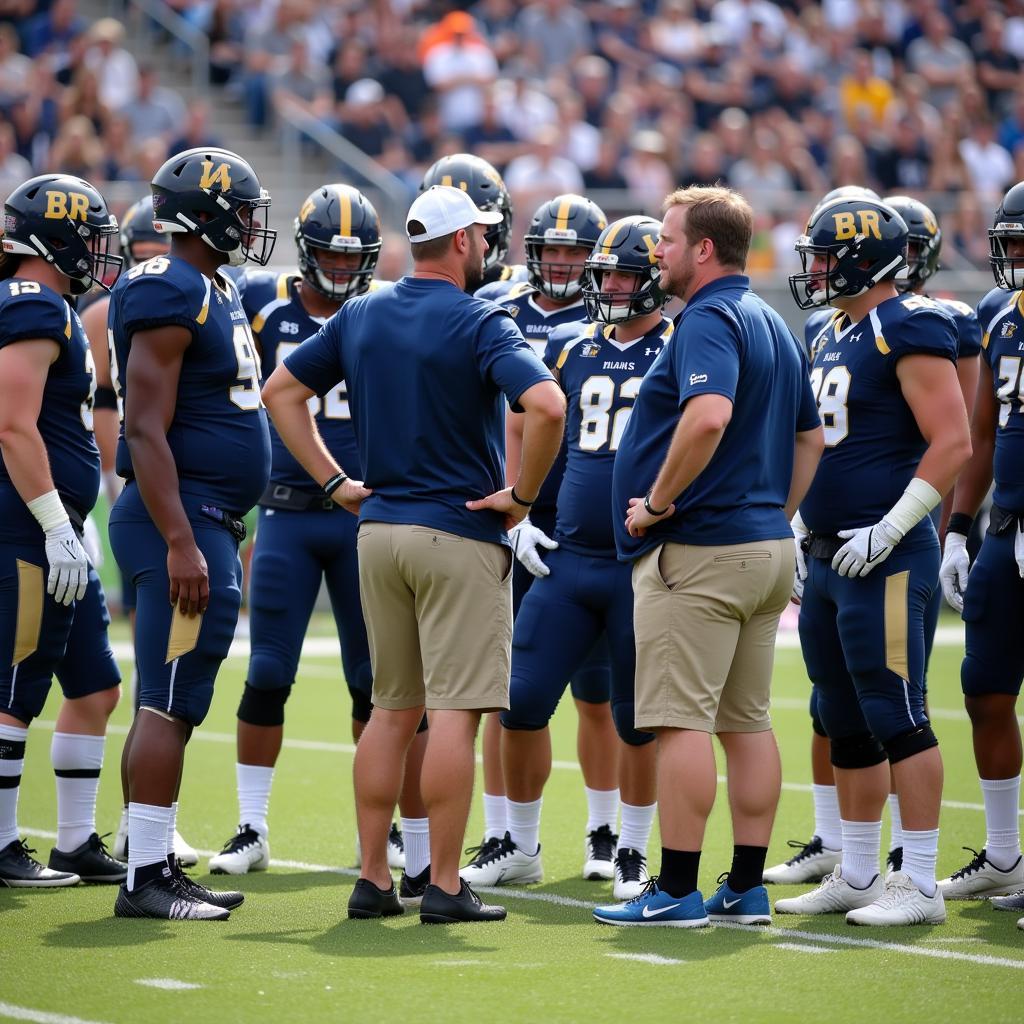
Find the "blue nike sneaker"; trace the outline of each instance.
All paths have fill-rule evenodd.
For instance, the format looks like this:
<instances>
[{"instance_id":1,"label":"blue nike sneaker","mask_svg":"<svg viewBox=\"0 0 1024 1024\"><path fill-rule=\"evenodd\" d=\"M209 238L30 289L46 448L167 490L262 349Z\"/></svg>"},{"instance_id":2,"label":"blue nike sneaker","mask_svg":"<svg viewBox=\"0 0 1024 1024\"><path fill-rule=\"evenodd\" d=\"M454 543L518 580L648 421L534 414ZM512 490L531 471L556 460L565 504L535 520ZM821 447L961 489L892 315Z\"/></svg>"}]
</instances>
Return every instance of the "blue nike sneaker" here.
<instances>
[{"instance_id":1,"label":"blue nike sneaker","mask_svg":"<svg viewBox=\"0 0 1024 1024\"><path fill-rule=\"evenodd\" d=\"M656 878L651 878L640 894L627 902L614 905L597 907L593 912L595 920L600 923L622 926L662 926L686 928L708 926L710 922L706 913L702 895L698 890L681 898L672 897L658 888Z\"/></svg>"},{"instance_id":2,"label":"blue nike sneaker","mask_svg":"<svg viewBox=\"0 0 1024 1024\"><path fill-rule=\"evenodd\" d=\"M729 887L727 874L720 876L721 887L704 904L709 920L717 922L733 922L745 925L770 925L772 921L770 905L767 890L763 885L756 886L742 893L736 893Z\"/></svg>"}]
</instances>

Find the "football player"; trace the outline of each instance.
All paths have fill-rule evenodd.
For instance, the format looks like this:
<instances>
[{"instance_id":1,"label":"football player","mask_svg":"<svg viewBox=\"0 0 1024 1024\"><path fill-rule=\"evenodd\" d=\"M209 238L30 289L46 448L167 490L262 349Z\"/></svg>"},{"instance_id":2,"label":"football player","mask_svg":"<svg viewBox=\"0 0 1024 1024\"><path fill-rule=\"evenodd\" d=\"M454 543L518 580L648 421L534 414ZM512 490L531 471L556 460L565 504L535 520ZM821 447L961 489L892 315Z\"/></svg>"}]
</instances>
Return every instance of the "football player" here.
<instances>
[{"instance_id":1,"label":"football player","mask_svg":"<svg viewBox=\"0 0 1024 1024\"><path fill-rule=\"evenodd\" d=\"M100 482L100 460L93 429L95 374L91 352L79 317L69 302L120 269L120 258L109 254L118 226L100 194L88 182L68 175L48 174L24 182L6 199L0 280L0 650L0 887L50 887L72 885L81 880L118 883L125 878L124 866L110 857L95 828L95 807L108 720L119 698L120 675L106 635L109 621L101 585L82 545L84 520L96 501ZM46 868L18 836L16 811L29 724L41 713L55 672L64 695L51 745L51 760L56 777L58 833Z\"/></svg>"},{"instance_id":2,"label":"football player","mask_svg":"<svg viewBox=\"0 0 1024 1024\"><path fill-rule=\"evenodd\" d=\"M1001 306L984 324L983 350L977 400L972 425L973 454L956 485L940 574L943 593L966 622L966 648L960 678L972 726L975 758L985 805L986 843L973 859L939 884L945 899L990 898L999 909L1024 911L1024 862L1021 858L1019 824L1021 733L1015 708L1024 675L1024 653L1019 636L1024 593L1024 384L1021 380L1024 316L1021 306L1024 284L1024 182L1013 185L1002 201L989 234L992 265ZM988 529L973 568L965 545L972 522L994 478L995 487Z\"/></svg>"},{"instance_id":3,"label":"football player","mask_svg":"<svg viewBox=\"0 0 1024 1024\"><path fill-rule=\"evenodd\" d=\"M811 377L824 426L826 448L813 483L794 521L795 532L805 534L806 574L798 626L808 673L817 690L817 711L829 741L841 812L842 861L811 894L775 902L782 913L847 912L848 923L870 925L941 923L946 919L943 898L934 880L943 769L937 742L924 709L925 620L928 602L937 582L939 547L931 515L971 452L966 412L956 373L957 329L948 314L924 295L900 295L895 283L906 266L907 226L896 211L876 200L839 198L818 209L796 246L804 271L789 278L794 299L802 309L832 304L838 311L816 343ZM878 862L882 813L891 769L903 816L903 869L881 878Z\"/></svg>"},{"instance_id":4,"label":"football player","mask_svg":"<svg viewBox=\"0 0 1024 1024\"><path fill-rule=\"evenodd\" d=\"M509 240L514 213L511 197L499 173L487 160L467 153L444 155L427 170L420 187L421 193L435 185L454 186L466 191L480 210L502 212L502 220L486 231L488 246L484 259L483 288L491 284L504 285L525 280L527 275L525 266L508 264ZM493 298L491 294L482 291L482 297Z\"/></svg>"},{"instance_id":5,"label":"football player","mask_svg":"<svg viewBox=\"0 0 1024 1024\"><path fill-rule=\"evenodd\" d=\"M542 204L534 214L525 237L528 282L495 282L478 289L476 295L491 298L505 307L537 354L543 358L551 333L563 325L586 321L582 292L585 264L608 221L600 208L582 196L565 193ZM588 805L583 874L588 880L613 878L619 802L618 786L617 739L610 711L607 648L603 638L571 682L579 720L577 747ZM513 609L516 614L533 578L548 573L537 548L550 550L558 545L551 539L555 520L555 503L565 466L565 444L527 518L509 533L517 558L513 578ZM485 869L508 829L499 743L501 731L498 714L488 714L485 721L483 740L485 836L466 868L470 882L482 871L485 878L494 873ZM523 428L523 415L506 412L506 474L509 482L518 478Z\"/></svg>"},{"instance_id":6,"label":"football player","mask_svg":"<svg viewBox=\"0 0 1024 1024\"><path fill-rule=\"evenodd\" d=\"M370 715L372 679L367 639L361 610L356 555L356 520L323 494L288 451L271 425L272 464L270 481L261 499L250 587L251 658L244 691L238 710L238 760L236 767L239 808L239 829L210 862L210 872L236 874L265 869L269 863L267 815L273 775L283 737L284 707L295 680L304 637L322 581L326 581L340 640L342 663L352 702L352 731L357 741ZM382 286L373 280L381 249L380 220L372 204L359 190L344 184L328 184L315 191L304 201L294 224L299 273L276 274L259 270L247 270L236 279L266 376L349 299ZM415 743L409 755L409 783L401 801L412 850L411 876L403 879L403 896L425 888L429 849L425 810L418 796L418 765L425 737ZM345 383L341 382L328 395L311 403L319 433L333 456L345 465L359 465ZM388 853L391 867L405 867L401 832L392 827Z\"/></svg>"},{"instance_id":7,"label":"football player","mask_svg":"<svg viewBox=\"0 0 1024 1024\"><path fill-rule=\"evenodd\" d=\"M510 708L501 714L503 766L507 790L508 831L495 850L480 863L463 869L463 876L484 884L529 883L543 878L539 838L542 792L552 767L549 722L568 681L578 672L598 639L606 636L611 659L611 704L615 725L625 746L621 754L622 833L617 839L614 866L614 893L619 900L637 896L647 881L646 848L656 808L654 734L638 732L633 726L635 653L630 566L617 560L612 525L611 484L614 455L643 377L671 336L673 325L661 312L665 297L657 286L657 263L653 256L661 224L648 217L634 216L606 226L586 263L583 293L591 323L570 324L551 333L545 356L568 398L567 459L558 494L554 537L557 543L525 596L514 624Z\"/></svg>"},{"instance_id":8,"label":"football player","mask_svg":"<svg viewBox=\"0 0 1024 1024\"><path fill-rule=\"evenodd\" d=\"M137 595L136 640L140 706L124 749L129 795L128 877L114 905L116 916L174 919L225 919L242 901L241 893L214 893L183 875L173 854L173 833L186 743L209 709L216 674L230 647L241 601L241 570L237 548L245 533L241 518L259 501L270 476L270 442L266 414L259 395L259 357L237 290L219 268L269 260L277 233L259 224L271 202L252 167L237 154L210 146L175 154L158 169L151 183L156 230L171 235L170 252L135 266L113 289L109 311L114 357L112 372L125 413L117 453L117 471L127 482L110 516L110 538L119 567L133 580Z\"/></svg>"}]
</instances>

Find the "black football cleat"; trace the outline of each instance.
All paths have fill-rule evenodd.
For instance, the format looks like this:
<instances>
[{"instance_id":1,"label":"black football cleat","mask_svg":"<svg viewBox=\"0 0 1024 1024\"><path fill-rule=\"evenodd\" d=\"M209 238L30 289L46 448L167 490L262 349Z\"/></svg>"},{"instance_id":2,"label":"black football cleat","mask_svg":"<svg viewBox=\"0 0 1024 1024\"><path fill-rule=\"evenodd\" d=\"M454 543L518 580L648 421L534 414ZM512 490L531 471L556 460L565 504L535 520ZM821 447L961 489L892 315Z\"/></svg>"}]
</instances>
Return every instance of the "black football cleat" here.
<instances>
[{"instance_id":1,"label":"black football cleat","mask_svg":"<svg viewBox=\"0 0 1024 1024\"><path fill-rule=\"evenodd\" d=\"M184 872L179 861L170 855L168 861L171 868L173 881L185 894L210 904L230 911L238 908L243 903L245 898L243 893L238 891L217 891L209 889Z\"/></svg>"},{"instance_id":2,"label":"black football cleat","mask_svg":"<svg viewBox=\"0 0 1024 1024\"><path fill-rule=\"evenodd\" d=\"M129 892L125 884L120 886L114 909L114 916L124 918L146 918L168 920L227 920L231 912L223 907L214 906L189 894L176 881L167 868L163 874Z\"/></svg>"},{"instance_id":3,"label":"black football cleat","mask_svg":"<svg viewBox=\"0 0 1024 1024\"><path fill-rule=\"evenodd\" d=\"M410 877L404 870L401 878L399 892L399 898L406 907L419 907L426 889L430 882L430 866L428 865L419 875Z\"/></svg>"},{"instance_id":4,"label":"black football cleat","mask_svg":"<svg viewBox=\"0 0 1024 1024\"><path fill-rule=\"evenodd\" d=\"M80 877L76 873L48 868L31 856L36 851L28 846L24 840L15 840L0 850L0 886L15 888L52 888L72 886L80 882Z\"/></svg>"},{"instance_id":5,"label":"black football cleat","mask_svg":"<svg viewBox=\"0 0 1024 1024\"><path fill-rule=\"evenodd\" d=\"M506 917L505 907L484 904L464 879L462 879L459 893L455 895L449 894L436 885L431 884L427 886L420 904L420 921L425 924L448 924L503 921Z\"/></svg>"},{"instance_id":6,"label":"black football cleat","mask_svg":"<svg viewBox=\"0 0 1024 1024\"><path fill-rule=\"evenodd\" d=\"M74 850L65 852L55 848L51 850L48 865L54 871L77 874L83 882L102 884L117 884L125 881L127 877L127 866L110 855L103 840L97 833L93 832L86 841Z\"/></svg>"},{"instance_id":7,"label":"black football cleat","mask_svg":"<svg viewBox=\"0 0 1024 1024\"><path fill-rule=\"evenodd\" d=\"M356 882L348 903L348 918L353 919L374 919L404 914L405 910L393 883L390 890L382 890L368 879L360 878Z\"/></svg>"}]
</instances>

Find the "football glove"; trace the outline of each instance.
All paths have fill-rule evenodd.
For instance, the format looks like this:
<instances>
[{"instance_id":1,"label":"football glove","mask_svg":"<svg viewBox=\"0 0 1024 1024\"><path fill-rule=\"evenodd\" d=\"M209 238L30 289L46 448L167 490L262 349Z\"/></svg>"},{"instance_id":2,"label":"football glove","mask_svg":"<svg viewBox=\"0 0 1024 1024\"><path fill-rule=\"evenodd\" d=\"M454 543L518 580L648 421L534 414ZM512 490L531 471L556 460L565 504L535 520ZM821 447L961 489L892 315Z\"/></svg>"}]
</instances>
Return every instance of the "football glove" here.
<instances>
[{"instance_id":1,"label":"football glove","mask_svg":"<svg viewBox=\"0 0 1024 1024\"><path fill-rule=\"evenodd\" d=\"M839 531L838 536L847 541L834 556L831 566L840 576L853 577L865 576L888 558L892 551L904 536L884 518L873 526L852 530Z\"/></svg>"},{"instance_id":2,"label":"football glove","mask_svg":"<svg viewBox=\"0 0 1024 1024\"><path fill-rule=\"evenodd\" d=\"M966 591L970 566L969 558L966 548L967 538L962 534L950 531L946 535L943 555L939 573L939 578L943 594L947 602L957 611L962 613L964 606L964 596Z\"/></svg>"},{"instance_id":3,"label":"football glove","mask_svg":"<svg viewBox=\"0 0 1024 1024\"><path fill-rule=\"evenodd\" d=\"M798 513L792 521L791 526L795 542L795 570L792 594L792 599L797 603L801 603L804 590L804 584L808 574L806 555L802 544L808 536L808 532Z\"/></svg>"},{"instance_id":4,"label":"football glove","mask_svg":"<svg viewBox=\"0 0 1024 1024\"><path fill-rule=\"evenodd\" d=\"M533 576L540 578L550 575L550 569L543 561L538 551L538 546L553 551L560 546L540 529L533 525L528 516L509 531L509 538L513 551L518 559Z\"/></svg>"},{"instance_id":5,"label":"football glove","mask_svg":"<svg viewBox=\"0 0 1024 1024\"><path fill-rule=\"evenodd\" d=\"M57 603L67 606L83 597L87 589L89 564L88 557L71 524L66 522L45 533L45 552L49 568L47 591Z\"/></svg>"},{"instance_id":6,"label":"football glove","mask_svg":"<svg viewBox=\"0 0 1024 1024\"><path fill-rule=\"evenodd\" d=\"M1014 554L1018 569L1019 575L1024 579L1024 525L1018 521L1014 542Z\"/></svg>"}]
</instances>

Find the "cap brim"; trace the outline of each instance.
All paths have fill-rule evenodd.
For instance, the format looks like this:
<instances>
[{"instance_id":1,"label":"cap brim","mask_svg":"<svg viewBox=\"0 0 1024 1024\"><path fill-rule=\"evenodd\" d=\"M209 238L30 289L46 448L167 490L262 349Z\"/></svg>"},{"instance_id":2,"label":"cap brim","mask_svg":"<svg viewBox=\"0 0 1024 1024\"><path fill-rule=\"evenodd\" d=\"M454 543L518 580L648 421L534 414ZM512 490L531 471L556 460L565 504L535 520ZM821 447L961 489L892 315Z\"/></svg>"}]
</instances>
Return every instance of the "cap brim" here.
<instances>
[{"instance_id":1,"label":"cap brim","mask_svg":"<svg viewBox=\"0 0 1024 1024\"><path fill-rule=\"evenodd\" d=\"M479 210L474 222L479 224L488 225L494 225L502 222L504 218L503 214L499 211L489 211Z\"/></svg>"}]
</instances>

